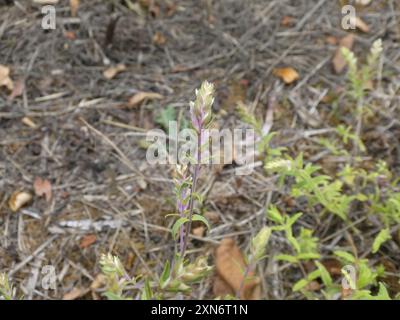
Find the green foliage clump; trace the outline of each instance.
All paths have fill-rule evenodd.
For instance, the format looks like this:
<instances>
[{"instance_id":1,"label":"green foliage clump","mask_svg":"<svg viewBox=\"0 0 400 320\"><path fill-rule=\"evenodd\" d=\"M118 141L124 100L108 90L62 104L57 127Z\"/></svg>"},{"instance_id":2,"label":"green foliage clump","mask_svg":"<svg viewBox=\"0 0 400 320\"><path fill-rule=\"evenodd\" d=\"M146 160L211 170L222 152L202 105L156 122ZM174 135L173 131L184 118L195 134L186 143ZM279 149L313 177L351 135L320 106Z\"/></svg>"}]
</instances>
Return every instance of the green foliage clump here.
<instances>
[{"instance_id":1,"label":"green foliage clump","mask_svg":"<svg viewBox=\"0 0 400 320\"><path fill-rule=\"evenodd\" d=\"M1 275L0 273L0 300L15 300L16 298L16 292L15 287L14 289L11 283L10 283L7 275L2 273Z\"/></svg>"}]
</instances>

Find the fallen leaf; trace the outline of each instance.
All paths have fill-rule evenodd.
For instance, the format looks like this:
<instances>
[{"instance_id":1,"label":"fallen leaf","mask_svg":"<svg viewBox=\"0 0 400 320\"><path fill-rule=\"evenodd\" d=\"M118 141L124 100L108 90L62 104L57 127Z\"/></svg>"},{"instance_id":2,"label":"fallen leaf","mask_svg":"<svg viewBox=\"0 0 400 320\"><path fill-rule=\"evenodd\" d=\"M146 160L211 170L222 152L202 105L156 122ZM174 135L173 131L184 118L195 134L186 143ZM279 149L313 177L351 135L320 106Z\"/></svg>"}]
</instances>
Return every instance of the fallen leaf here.
<instances>
[{"instance_id":1,"label":"fallen leaf","mask_svg":"<svg viewBox=\"0 0 400 320\"><path fill-rule=\"evenodd\" d=\"M284 16L281 21L281 25L285 27L288 27L293 26L294 22L294 18L290 16Z\"/></svg>"},{"instance_id":2,"label":"fallen leaf","mask_svg":"<svg viewBox=\"0 0 400 320\"><path fill-rule=\"evenodd\" d=\"M341 51L343 47L344 47L350 50L352 49L354 42L354 36L353 34L349 34L340 40L338 48L332 61L335 73L338 74L342 73L345 68L347 64L345 59Z\"/></svg>"},{"instance_id":3,"label":"fallen leaf","mask_svg":"<svg viewBox=\"0 0 400 320\"><path fill-rule=\"evenodd\" d=\"M77 14L80 2L80 0L70 0L70 8L72 17L75 17Z\"/></svg>"},{"instance_id":4,"label":"fallen leaf","mask_svg":"<svg viewBox=\"0 0 400 320\"><path fill-rule=\"evenodd\" d=\"M178 64L174 66L171 70L172 73L176 73L185 72L193 70L193 69L194 68L190 67L180 64Z\"/></svg>"},{"instance_id":5,"label":"fallen leaf","mask_svg":"<svg viewBox=\"0 0 400 320\"><path fill-rule=\"evenodd\" d=\"M218 274L232 289L236 294L240 289L242 283L244 283L239 297L244 300L256 300L260 298L260 282L258 278L255 278L253 272L249 272L247 280L243 282L244 278L244 271L246 268L246 264L243 256L240 250L236 245L234 240L230 238L222 239L220 246L216 250L216 269Z\"/></svg>"},{"instance_id":6,"label":"fallen leaf","mask_svg":"<svg viewBox=\"0 0 400 320\"><path fill-rule=\"evenodd\" d=\"M83 249L88 247L96 242L97 238L95 234L88 234L90 235L86 235L81 239L80 244L80 248Z\"/></svg>"},{"instance_id":7,"label":"fallen leaf","mask_svg":"<svg viewBox=\"0 0 400 320\"><path fill-rule=\"evenodd\" d=\"M10 68L3 65L0 65L0 87L4 86L5 87L9 90L12 91L14 87L14 84L9 75L10 75Z\"/></svg>"},{"instance_id":8,"label":"fallen leaf","mask_svg":"<svg viewBox=\"0 0 400 320\"><path fill-rule=\"evenodd\" d=\"M305 290L310 291L317 291L321 289L321 285L318 283L320 282L318 282L314 280L315 281L312 281L306 285Z\"/></svg>"},{"instance_id":9,"label":"fallen leaf","mask_svg":"<svg viewBox=\"0 0 400 320\"><path fill-rule=\"evenodd\" d=\"M343 288L342 286L341 294L341 298L344 299L350 296L351 296L351 295L353 292L354 291L350 288Z\"/></svg>"},{"instance_id":10,"label":"fallen leaf","mask_svg":"<svg viewBox=\"0 0 400 320\"><path fill-rule=\"evenodd\" d=\"M20 79L15 82L15 83L12 91L9 97L7 98L11 101L17 97L21 96L23 93L25 88L25 84L23 79Z\"/></svg>"},{"instance_id":11,"label":"fallen leaf","mask_svg":"<svg viewBox=\"0 0 400 320\"><path fill-rule=\"evenodd\" d=\"M373 91L374 89L374 82L372 80L368 80L364 85L364 89L368 91L369 89L369 91Z\"/></svg>"},{"instance_id":12,"label":"fallen leaf","mask_svg":"<svg viewBox=\"0 0 400 320\"><path fill-rule=\"evenodd\" d=\"M176 3L167 3L167 11L166 15L169 17L170 17L175 14L175 11L176 13L178 7Z\"/></svg>"},{"instance_id":13,"label":"fallen leaf","mask_svg":"<svg viewBox=\"0 0 400 320\"><path fill-rule=\"evenodd\" d=\"M153 43L160 46L164 45L166 42L167 41L165 36L161 33L160 32L156 32L153 37Z\"/></svg>"},{"instance_id":14,"label":"fallen leaf","mask_svg":"<svg viewBox=\"0 0 400 320\"><path fill-rule=\"evenodd\" d=\"M65 31L64 34L65 37L70 40L74 40L76 39L76 35L74 31Z\"/></svg>"},{"instance_id":15,"label":"fallen leaf","mask_svg":"<svg viewBox=\"0 0 400 320\"><path fill-rule=\"evenodd\" d=\"M326 42L329 44L333 45L337 45L338 41L338 39L334 36L327 36L326 38Z\"/></svg>"},{"instance_id":16,"label":"fallen leaf","mask_svg":"<svg viewBox=\"0 0 400 320\"><path fill-rule=\"evenodd\" d=\"M115 66L112 66L107 69L103 72L104 77L109 80L114 78L117 74L126 70L126 66L123 64L119 64Z\"/></svg>"},{"instance_id":17,"label":"fallen leaf","mask_svg":"<svg viewBox=\"0 0 400 320\"><path fill-rule=\"evenodd\" d=\"M75 300L80 297L86 292L81 289L77 288L73 288L72 290L65 294L64 295L62 299L63 300Z\"/></svg>"},{"instance_id":18,"label":"fallen leaf","mask_svg":"<svg viewBox=\"0 0 400 320\"><path fill-rule=\"evenodd\" d=\"M33 120L28 117L23 117L21 121L24 124L29 127L33 129L36 129L38 126L32 121Z\"/></svg>"},{"instance_id":19,"label":"fallen leaf","mask_svg":"<svg viewBox=\"0 0 400 320\"><path fill-rule=\"evenodd\" d=\"M97 274L95 278L91 284L90 287L91 290L95 290L100 288L101 287L106 284L106 276L100 273L98 274Z\"/></svg>"},{"instance_id":20,"label":"fallen leaf","mask_svg":"<svg viewBox=\"0 0 400 320\"><path fill-rule=\"evenodd\" d=\"M341 272L342 266L341 262L335 259L327 259L322 261L322 264L326 269L329 273L330 275L335 276L341 276L342 274L342 270Z\"/></svg>"},{"instance_id":21,"label":"fallen leaf","mask_svg":"<svg viewBox=\"0 0 400 320\"><path fill-rule=\"evenodd\" d=\"M138 178L138 180L137 181L140 188L140 190L146 190L147 186L147 182L143 179L142 178Z\"/></svg>"},{"instance_id":22,"label":"fallen leaf","mask_svg":"<svg viewBox=\"0 0 400 320\"><path fill-rule=\"evenodd\" d=\"M216 275L213 282L213 293L215 297L219 297L223 298L229 295L230 296L235 296L235 293L227 282L222 279L219 275Z\"/></svg>"},{"instance_id":23,"label":"fallen leaf","mask_svg":"<svg viewBox=\"0 0 400 320\"><path fill-rule=\"evenodd\" d=\"M400 290L400 281L399 283L398 278L396 275L398 274L398 270L396 267L396 265L387 258L382 257L380 260L385 269L385 275L383 276L382 277L387 285L388 285L388 289L390 289L394 291L395 292L399 292Z\"/></svg>"},{"instance_id":24,"label":"fallen leaf","mask_svg":"<svg viewBox=\"0 0 400 320\"><path fill-rule=\"evenodd\" d=\"M370 29L369 28L369 27L362 19L357 16L355 17L355 21L354 23L356 27L356 28L365 33L368 33Z\"/></svg>"},{"instance_id":25,"label":"fallen leaf","mask_svg":"<svg viewBox=\"0 0 400 320\"><path fill-rule=\"evenodd\" d=\"M33 0L34 3L44 5L53 5L58 3L60 1L58 0Z\"/></svg>"},{"instance_id":26,"label":"fallen leaf","mask_svg":"<svg viewBox=\"0 0 400 320\"><path fill-rule=\"evenodd\" d=\"M46 201L49 203L52 197L52 188L51 184L49 180L40 178L41 177L36 177L33 185L34 189L36 195L40 197L45 196Z\"/></svg>"},{"instance_id":27,"label":"fallen leaf","mask_svg":"<svg viewBox=\"0 0 400 320\"><path fill-rule=\"evenodd\" d=\"M219 222L220 218L218 213L214 211L206 211L204 214L205 218L209 221L215 224Z\"/></svg>"},{"instance_id":28,"label":"fallen leaf","mask_svg":"<svg viewBox=\"0 0 400 320\"><path fill-rule=\"evenodd\" d=\"M161 94L150 92L139 92L133 96L129 99L128 104L129 107L133 107L139 104L145 100L163 99L163 97Z\"/></svg>"},{"instance_id":29,"label":"fallen leaf","mask_svg":"<svg viewBox=\"0 0 400 320\"><path fill-rule=\"evenodd\" d=\"M17 212L17 211L29 202L31 201L32 197L32 196L30 193L22 191L15 191L11 196L8 203L10 208L13 212Z\"/></svg>"},{"instance_id":30,"label":"fallen leaf","mask_svg":"<svg viewBox=\"0 0 400 320\"><path fill-rule=\"evenodd\" d=\"M245 102L247 97L248 85L244 84L241 80L233 80L233 81L229 83L229 87L227 89L226 93L222 93L224 95L221 107L224 110L230 111L234 111L234 109L238 103L243 103Z\"/></svg>"},{"instance_id":31,"label":"fallen leaf","mask_svg":"<svg viewBox=\"0 0 400 320\"><path fill-rule=\"evenodd\" d=\"M373 0L356 0L356 4L358 4L364 6L368 6L371 2Z\"/></svg>"},{"instance_id":32,"label":"fallen leaf","mask_svg":"<svg viewBox=\"0 0 400 320\"><path fill-rule=\"evenodd\" d=\"M278 68L274 70L274 75L278 77L283 80L286 84L290 84L299 79L299 75L297 71L294 69L290 67L285 67L287 68Z\"/></svg>"},{"instance_id":33,"label":"fallen leaf","mask_svg":"<svg viewBox=\"0 0 400 320\"><path fill-rule=\"evenodd\" d=\"M201 237L203 237L205 233L206 229L204 226L198 226L200 227L193 228L192 232L194 236Z\"/></svg>"},{"instance_id":34,"label":"fallen leaf","mask_svg":"<svg viewBox=\"0 0 400 320\"><path fill-rule=\"evenodd\" d=\"M160 14L160 7L154 2L156 1L148 0L139 0L139 3L142 8L146 10L155 18L157 18Z\"/></svg>"}]
</instances>

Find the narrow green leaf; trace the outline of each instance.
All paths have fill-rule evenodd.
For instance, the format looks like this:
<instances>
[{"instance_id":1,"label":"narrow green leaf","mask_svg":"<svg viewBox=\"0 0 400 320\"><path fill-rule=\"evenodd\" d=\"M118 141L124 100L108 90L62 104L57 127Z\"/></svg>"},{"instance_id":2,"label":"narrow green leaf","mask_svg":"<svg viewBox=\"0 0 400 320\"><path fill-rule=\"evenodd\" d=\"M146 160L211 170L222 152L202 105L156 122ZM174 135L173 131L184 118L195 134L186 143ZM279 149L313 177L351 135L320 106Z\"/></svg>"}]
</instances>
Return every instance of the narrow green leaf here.
<instances>
[{"instance_id":1,"label":"narrow green leaf","mask_svg":"<svg viewBox=\"0 0 400 320\"><path fill-rule=\"evenodd\" d=\"M170 263L168 259L165 264L164 269L160 277L160 286L163 288L165 284L166 284L170 276Z\"/></svg>"},{"instance_id":2,"label":"narrow green leaf","mask_svg":"<svg viewBox=\"0 0 400 320\"><path fill-rule=\"evenodd\" d=\"M391 299L385 286L382 282L379 282L379 290L377 295L376 298L380 300L391 300Z\"/></svg>"},{"instance_id":3,"label":"narrow green leaf","mask_svg":"<svg viewBox=\"0 0 400 320\"><path fill-rule=\"evenodd\" d=\"M209 223L205 217L197 214L194 214L192 218L192 221L200 221L204 223L210 231L211 228Z\"/></svg>"},{"instance_id":4,"label":"narrow green leaf","mask_svg":"<svg viewBox=\"0 0 400 320\"><path fill-rule=\"evenodd\" d=\"M169 123L176 120L176 112L174 107L169 105L160 112L155 119L155 122L160 125L166 130L168 131L169 129Z\"/></svg>"},{"instance_id":5,"label":"narrow green leaf","mask_svg":"<svg viewBox=\"0 0 400 320\"><path fill-rule=\"evenodd\" d=\"M104 296L109 300L126 300L123 297L110 291L108 291L104 293Z\"/></svg>"},{"instance_id":6,"label":"narrow green leaf","mask_svg":"<svg viewBox=\"0 0 400 320\"><path fill-rule=\"evenodd\" d=\"M354 263L356 261L355 257L351 254L347 252L339 250L334 252L335 255L341 258L347 262Z\"/></svg>"},{"instance_id":7,"label":"narrow green leaf","mask_svg":"<svg viewBox=\"0 0 400 320\"><path fill-rule=\"evenodd\" d=\"M277 208L278 207L272 206L267 210L267 217L271 219L272 221L277 223L282 224L284 223L284 219Z\"/></svg>"},{"instance_id":8,"label":"narrow green leaf","mask_svg":"<svg viewBox=\"0 0 400 320\"><path fill-rule=\"evenodd\" d=\"M280 254L275 256L275 260L280 261L286 261L292 263L297 263L298 261L296 257L291 255L285 254Z\"/></svg>"},{"instance_id":9,"label":"narrow green leaf","mask_svg":"<svg viewBox=\"0 0 400 320\"><path fill-rule=\"evenodd\" d=\"M292 289L292 291L296 292L302 289L306 286L307 286L309 282L305 279L302 279L295 283L295 284Z\"/></svg>"},{"instance_id":10,"label":"narrow green leaf","mask_svg":"<svg viewBox=\"0 0 400 320\"><path fill-rule=\"evenodd\" d=\"M328 271L327 270L320 262L316 261L315 263L321 274L321 278L325 286L327 287L331 286L333 282L331 277Z\"/></svg>"},{"instance_id":11,"label":"narrow green leaf","mask_svg":"<svg viewBox=\"0 0 400 320\"><path fill-rule=\"evenodd\" d=\"M142 300L149 300L153 298L153 293L151 288L149 279L146 279L145 282L143 291L141 296Z\"/></svg>"},{"instance_id":12,"label":"narrow green leaf","mask_svg":"<svg viewBox=\"0 0 400 320\"><path fill-rule=\"evenodd\" d=\"M382 229L376 237L373 243L372 248L372 253L376 253L380 248L382 244L391 239L390 231L387 227L386 229Z\"/></svg>"},{"instance_id":13,"label":"narrow green leaf","mask_svg":"<svg viewBox=\"0 0 400 320\"><path fill-rule=\"evenodd\" d=\"M317 253L313 253L309 252L311 253L301 253L297 255L297 259L302 260L307 260L320 259L321 255Z\"/></svg>"},{"instance_id":14,"label":"narrow green leaf","mask_svg":"<svg viewBox=\"0 0 400 320\"><path fill-rule=\"evenodd\" d=\"M172 233L173 238L176 239L177 234L181 226L185 223L189 221L189 219L185 217L182 217L178 219L174 224L171 231Z\"/></svg>"}]
</instances>

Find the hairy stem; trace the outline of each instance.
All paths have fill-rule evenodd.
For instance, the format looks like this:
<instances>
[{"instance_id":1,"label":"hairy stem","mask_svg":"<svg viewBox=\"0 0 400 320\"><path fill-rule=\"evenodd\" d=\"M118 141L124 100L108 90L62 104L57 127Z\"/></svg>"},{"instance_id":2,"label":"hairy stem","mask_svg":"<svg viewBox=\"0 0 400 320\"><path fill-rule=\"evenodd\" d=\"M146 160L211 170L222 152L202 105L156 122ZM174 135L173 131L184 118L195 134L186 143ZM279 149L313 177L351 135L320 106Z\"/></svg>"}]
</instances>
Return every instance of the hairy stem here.
<instances>
[{"instance_id":1,"label":"hairy stem","mask_svg":"<svg viewBox=\"0 0 400 320\"><path fill-rule=\"evenodd\" d=\"M357 117L356 132L355 132L358 139L361 141L362 122L363 116L363 107L364 101L363 97L361 97L358 99L357 106ZM355 156L357 156L359 152L359 147L357 143L355 143L354 146L354 150Z\"/></svg>"},{"instance_id":2,"label":"hairy stem","mask_svg":"<svg viewBox=\"0 0 400 320\"><path fill-rule=\"evenodd\" d=\"M240 299L241 292L243 291L244 286L245 282L247 279L249 274L253 268L253 264L251 263L249 263L246 268L244 272L242 281L241 282L238 291L236 293L236 298L239 299Z\"/></svg>"},{"instance_id":3,"label":"hairy stem","mask_svg":"<svg viewBox=\"0 0 400 320\"><path fill-rule=\"evenodd\" d=\"M199 135L198 133L197 150L197 161L195 164L193 173L192 178L192 185L190 193L189 206L189 220L187 225L186 232L184 238L183 246L181 248L181 257L184 257L187 247L190 234L191 230L192 221L194 208L194 193L196 192L197 182L198 177L200 169L201 153L201 140L202 130L201 128Z\"/></svg>"}]
</instances>

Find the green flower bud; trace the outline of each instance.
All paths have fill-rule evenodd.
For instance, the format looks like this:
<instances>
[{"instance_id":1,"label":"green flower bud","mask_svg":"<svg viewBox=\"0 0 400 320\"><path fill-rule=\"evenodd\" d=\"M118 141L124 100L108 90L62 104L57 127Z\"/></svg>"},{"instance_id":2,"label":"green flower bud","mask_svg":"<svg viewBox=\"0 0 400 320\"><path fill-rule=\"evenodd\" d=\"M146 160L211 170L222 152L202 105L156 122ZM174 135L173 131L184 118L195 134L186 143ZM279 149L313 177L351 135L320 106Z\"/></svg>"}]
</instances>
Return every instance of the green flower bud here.
<instances>
[{"instance_id":1,"label":"green flower bud","mask_svg":"<svg viewBox=\"0 0 400 320\"><path fill-rule=\"evenodd\" d=\"M256 261L260 260L265 254L266 250L266 246L269 240L271 234L271 230L270 228L265 226L259 232L252 240L251 246L251 250L253 257Z\"/></svg>"},{"instance_id":2,"label":"green flower bud","mask_svg":"<svg viewBox=\"0 0 400 320\"><path fill-rule=\"evenodd\" d=\"M117 274L119 276L123 276L125 273L123 266L121 262L118 257L107 254L108 255L103 254L101 257L100 262L101 267L104 274L109 275Z\"/></svg>"},{"instance_id":3,"label":"green flower bud","mask_svg":"<svg viewBox=\"0 0 400 320\"><path fill-rule=\"evenodd\" d=\"M196 90L196 100L190 103L190 109L192 124L193 128L199 132L203 129L208 127L211 122L212 118L212 112L211 108L214 101L214 85L204 80L199 90Z\"/></svg>"},{"instance_id":4,"label":"green flower bud","mask_svg":"<svg viewBox=\"0 0 400 320\"><path fill-rule=\"evenodd\" d=\"M212 269L212 267L208 266L207 261L207 257L199 257L195 262L186 266L182 275L182 280L186 283L192 283L197 282L204 278Z\"/></svg>"}]
</instances>

